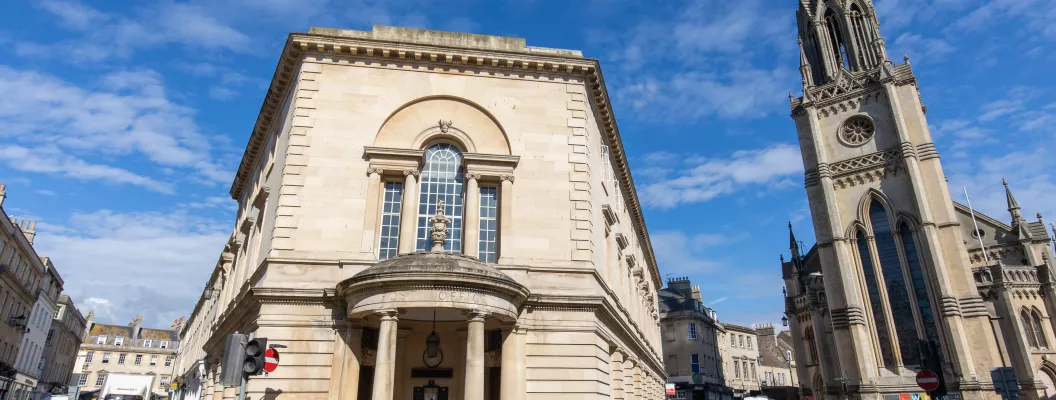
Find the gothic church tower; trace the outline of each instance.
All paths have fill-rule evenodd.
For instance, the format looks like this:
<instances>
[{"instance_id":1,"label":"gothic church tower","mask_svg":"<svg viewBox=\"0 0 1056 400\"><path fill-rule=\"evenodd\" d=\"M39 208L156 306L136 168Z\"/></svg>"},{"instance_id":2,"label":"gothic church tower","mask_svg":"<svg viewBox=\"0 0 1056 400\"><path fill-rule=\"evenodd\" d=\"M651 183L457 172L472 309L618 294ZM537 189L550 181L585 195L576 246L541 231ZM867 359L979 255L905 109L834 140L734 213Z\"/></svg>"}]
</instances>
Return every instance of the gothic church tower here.
<instances>
[{"instance_id":1,"label":"gothic church tower","mask_svg":"<svg viewBox=\"0 0 1056 400\"><path fill-rule=\"evenodd\" d=\"M986 306L977 290L960 225L939 158L925 118L925 111L908 58L901 65L889 61L871 0L801 0L797 16L803 90L802 98L790 98L805 169L805 183L818 244L807 255L793 254L793 261L784 264L788 292L787 307L799 353L809 355L797 368L805 387L813 389L814 397L880 399L889 394L922 392L914 382L915 371L928 363L918 346L921 340L933 340L941 349L945 385L968 399L993 397L989 368L1002 364L1000 353L991 346L995 339Z\"/></svg>"}]
</instances>

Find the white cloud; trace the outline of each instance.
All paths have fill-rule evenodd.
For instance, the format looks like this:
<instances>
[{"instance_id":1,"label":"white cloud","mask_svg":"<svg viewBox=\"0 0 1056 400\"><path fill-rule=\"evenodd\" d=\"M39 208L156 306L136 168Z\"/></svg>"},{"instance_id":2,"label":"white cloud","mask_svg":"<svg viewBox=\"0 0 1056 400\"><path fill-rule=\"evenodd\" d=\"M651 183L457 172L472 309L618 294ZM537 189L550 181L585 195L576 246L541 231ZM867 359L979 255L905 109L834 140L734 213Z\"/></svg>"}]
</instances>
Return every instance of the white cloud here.
<instances>
[{"instance_id":1,"label":"white cloud","mask_svg":"<svg viewBox=\"0 0 1056 400\"><path fill-rule=\"evenodd\" d=\"M73 29L88 29L108 19L107 15L95 9L80 3L57 0L43 0L38 5L43 9L59 18L59 23Z\"/></svg>"},{"instance_id":2,"label":"white cloud","mask_svg":"<svg viewBox=\"0 0 1056 400\"><path fill-rule=\"evenodd\" d=\"M169 194L174 193L172 185L168 183L160 182L124 169L103 165L90 163L63 153L53 146L45 146L33 148L29 148L16 145L8 145L0 149L0 160L4 161L13 169L29 172L43 173L81 180L98 180L118 184L129 184L142 187L157 192Z\"/></svg>"},{"instance_id":3,"label":"white cloud","mask_svg":"<svg viewBox=\"0 0 1056 400\"><path fill-rule=\"evenodd\" d=\"M233 99L237 96L238 92L229 88L224 87L214 86L209 89L209 97L215 100L219 100L224 101Z\"/></svg>"},{"instance_id":4,"label":"white cloud","mask_svg":"<svg viewBox=\"0 0 1056 400\"><path fill-rule=\"evenodd\" d=\"M223 137L210 137L202 133L193 118L194 110L171 102L159 74L148 70L115 72L101 77L98 89L86 89L45 74L0 66L0 138L20 144L7 149L6 157L12 167L29 171L57 173L81 179L105 179L113 182L135 184L163 192L171 192L171 183L165 183L116 167L93 164L78 158L73 154L92 154L109 158L140 157L160 166L195 171L194 177L206 182L227 183L231 174L214 159L213 141L223 141ZM34 166L18 166L14 159L39 162Z\"/></svg>"},{"instance_id":5,"label":"white cloud","mask_svg":"<svg viewBox=\"0 0 1056 400\"><path fill-rule=\"evenodd\" d=\"M1018 100L1007 99L1005 100L1000 100L988 103L981 107L983 112L978 118L979 121L984 122L990 121L1018 111L1022 110L1023 106L1022 102Z\"/></svg>"},{"instance_id":6,"label":"white cloud","mask_svg":"<svg viewBox=\"0 0 1056 400\"><path fill-rule=\"evenodd\" d=\"M54 191L43 189L35 191L38 194L48 196L55 196L56 194Z\"/></svg>"},{"instance_id":7,"label":"white cloud","mask_svg":"<svg viewBox=\"0 0 1056 400\"><path fill-rule=\"evenodd\" d=\"M714 305L723 302L729 298L728 296L724 296L710 302L709 305Z\"/></svg>"},{"instance_id":8,"label":"white cloud","mask_svg":"<svg viewBox=\"0 0 1056 400\"><path fill-rule=\"evenodd\" d=\"M99 62L115 56L126 57L138 49L169 44L181 44L189 47L209 49L220 49L241 53L252 52L253 42L249 36L217 18L207 5L159 1L143 8L133 16L109 15L78 1L70 0L44 0L40 5L42 9L58 17L59 25L84 32L84 36L78 39L50 44L26 42L19 45L17 51L19 55L58 56L60 60L78 62Z\"/></svg>"},{"instance_id":9,"label":"white cloud","mask_svg":"<svg viewBox=\"0 0 1056 400\"><path fill-rule=\"evenodd\" d=\"M933 61L937 59L941 59L947 54L952 53L955 49L949 42L943 39L933 38L925 38L918 34L910 33L904 33L897 37L893 45L896 53L912 55L915 61L922 59L929 61Z\"/></svg>"},{"instance_id":10,"label":"white cloud","mask_svg":"<svg viewBox=\"0 0 1056 400\"><path fill-rule=\"evenodd\" d=\"M647 183L639 189L639 193L647 206L670 208L682 204L707 201L719 196L732 193L742 187L749 186L757 187L792 184L793 178L802 174L802 161L798 147L786 144L779 144L765 149L734 152L729 158L708 160L699 165L681 171L677 176L663 181Z\"/></svg>"},{"instance_id":11,"label":"white cloud","mask_svg":"<svg viewBox=\"0 0 1056 400\"><path fill-rule=\"evenodd\" d=\"M124 213L107 210L101 210L89 213L74 213L64 224L38 225L37 246L39 253L52 258L65 279L67 292L76 300L81 299L85 315L90 308L96 308L97 317L104 322L125 323L139 313L156 320L144 321L151 325L165 327L174 319L189 312L201 293L201 288L215 264L228 235L225 224L184 211L169 212L136 212Z\"/></svg>"},{"instance_id":12,"label":"white cloud","mask_svg":"<svg viewBox=\"0 0 1056 400\"><path fill-rule=\"evenodd\" d=\"M786 101L785 96L792 80L792 70L781 68L770 70L743 68L720 74L697 72L686 72L660 77L649 76L629 85L618 87L616 93L617 100L630 104L638 113L635 118L666 123L691 122L715 115L727 118L748 118L765 116L779 110Z\"/></svg>"}]
</instances>

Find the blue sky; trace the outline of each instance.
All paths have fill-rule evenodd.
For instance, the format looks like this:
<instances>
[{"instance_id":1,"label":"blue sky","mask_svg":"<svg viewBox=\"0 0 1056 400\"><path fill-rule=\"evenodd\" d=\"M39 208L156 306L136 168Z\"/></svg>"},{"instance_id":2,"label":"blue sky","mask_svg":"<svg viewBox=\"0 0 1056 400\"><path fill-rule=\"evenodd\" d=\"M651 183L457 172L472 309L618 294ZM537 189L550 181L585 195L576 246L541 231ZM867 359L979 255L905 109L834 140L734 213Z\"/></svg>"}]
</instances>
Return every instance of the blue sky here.
<instances>
[{"instance_id":1,"label":"blue sky","mask_svg":"<svg viewBox=\"0 0 1056 400\"><path fill-rule=\"evenodd\" d=\"M96 308L99 320L124 323L140 312L150 324L164 325L191 310L231 228L235 203L226 194L287 33L320 26L370 30L372 23L528 38L528 45L578 49L602 62L663 276L688 276L702 286L706 302L718 310L721 320L743 324L777 321L783 308L778 254L787 254L787 222L792 221L801 240L813 242L793 124L788 116L787 93L800 91L793 0L702 0L654 2L627 0L564 2L533 0L484 1L250 0L99 2L59 0L9 0L0 5L0 179L8 182L7 212L12 216L37 220L39 253L53 257L81 311ZM1028 217L1040 211L1056 222L1056 127L1056 78L1052 75L1056 37L1056 0L876 0L882 31L894 59L909 54L920 84L928 118L952 188L967 186L978 209L1007 221L1000 178L1006 175Z\"/></svg>"}]
</instances>

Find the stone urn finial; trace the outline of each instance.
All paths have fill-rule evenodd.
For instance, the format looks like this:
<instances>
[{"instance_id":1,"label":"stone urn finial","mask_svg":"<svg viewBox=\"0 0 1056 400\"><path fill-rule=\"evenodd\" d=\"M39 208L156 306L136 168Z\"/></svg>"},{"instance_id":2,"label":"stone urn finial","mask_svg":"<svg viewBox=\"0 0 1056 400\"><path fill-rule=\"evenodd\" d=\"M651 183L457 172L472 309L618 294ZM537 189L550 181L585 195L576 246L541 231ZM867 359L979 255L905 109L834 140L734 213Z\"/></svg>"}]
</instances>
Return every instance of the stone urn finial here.
<instances>
[{"instance_id":1,"label":"stone urn finial","mask_svg":"<svg viewBox=\"0 0 1056 400\"><path fill-rule=\"evenodd\" d=\"M445 202L441 199L437 205L436 212L434 216L430 218L429 222L431 225L431 238L433 242L433 246L431 250L435 252L442 252L443 250L444 243L447 237L447 227L451 220L444 214Z\"/></svg>"}]
</instances>

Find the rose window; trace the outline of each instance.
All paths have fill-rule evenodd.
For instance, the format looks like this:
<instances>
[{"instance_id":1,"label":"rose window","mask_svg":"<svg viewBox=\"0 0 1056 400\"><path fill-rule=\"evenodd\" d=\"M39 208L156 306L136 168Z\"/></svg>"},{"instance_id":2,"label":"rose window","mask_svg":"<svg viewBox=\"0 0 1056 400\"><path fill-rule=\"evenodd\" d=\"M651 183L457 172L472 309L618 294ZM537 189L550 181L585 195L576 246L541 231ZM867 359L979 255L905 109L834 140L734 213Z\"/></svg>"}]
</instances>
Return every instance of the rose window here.
<instances>
[{"instance_id":1,"label":"rose window","mask_svg":"<svg viewBox=\"0 0 1056 400\"><path fill-rule=\"evenodd\" d=\"M845 122L840 132L840 138L846 143L852 145L860 145L869 141L873 136L875 132L875 127L872 121L866 117L856 116Z\"/></svg>"}]
</instances>

